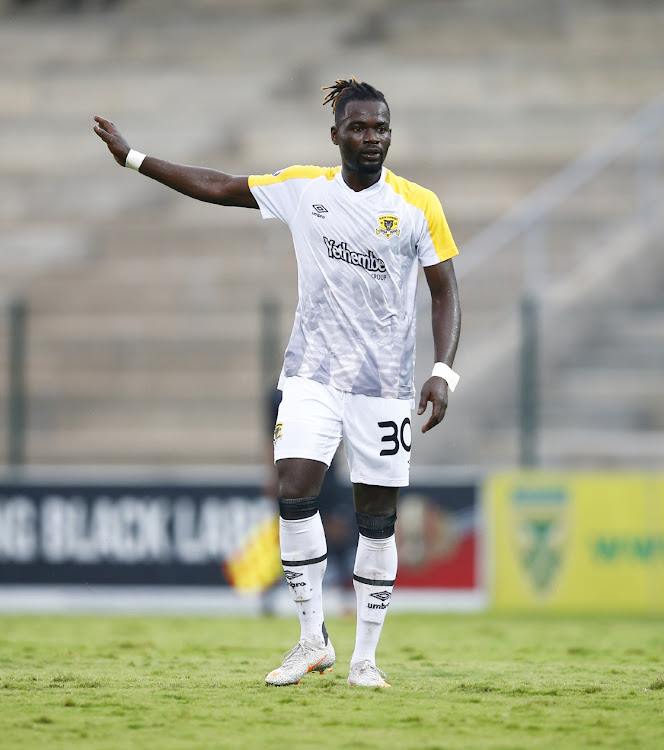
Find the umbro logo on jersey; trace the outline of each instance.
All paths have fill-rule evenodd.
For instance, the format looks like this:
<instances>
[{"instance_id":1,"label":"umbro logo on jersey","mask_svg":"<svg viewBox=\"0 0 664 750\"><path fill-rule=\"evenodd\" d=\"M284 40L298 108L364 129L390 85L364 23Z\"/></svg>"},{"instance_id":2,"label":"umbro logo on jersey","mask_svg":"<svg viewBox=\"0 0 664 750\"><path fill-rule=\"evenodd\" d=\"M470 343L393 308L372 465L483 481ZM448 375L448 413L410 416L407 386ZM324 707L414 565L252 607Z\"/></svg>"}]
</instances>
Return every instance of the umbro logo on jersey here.
<instances>
[{"instance_id":1,"label":"umbro logo on jersey","mask_svg":"<svg viewBox=\"0 0 664 750\"><path fill-rule=\"evenodd\" d=\"M313 208L312 215L322 219L327 218L322 214L328 213L328 210L321 204L313 204L312 207Z\"/></svg>"},{"instance_id":2,"label":"umbro logo on jersey","mask_svg":"<svg viewBox=\"0 0 664 750\"><path fill-rule=\"evenodd\" d=\"M391 597L391 593L387 591L381 591L383 592L379 592L370 594L370 596L378 599L384 602L385 601Z\"/></svg>"}]
</instances>

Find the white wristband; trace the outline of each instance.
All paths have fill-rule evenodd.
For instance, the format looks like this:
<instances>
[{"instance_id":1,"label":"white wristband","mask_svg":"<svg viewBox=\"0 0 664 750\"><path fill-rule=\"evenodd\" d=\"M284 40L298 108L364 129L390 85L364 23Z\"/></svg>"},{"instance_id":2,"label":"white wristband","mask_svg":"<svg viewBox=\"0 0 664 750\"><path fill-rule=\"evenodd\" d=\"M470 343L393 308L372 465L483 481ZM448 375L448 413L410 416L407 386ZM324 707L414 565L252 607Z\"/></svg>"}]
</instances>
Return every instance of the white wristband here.
<instances>
[{"instance_id":1,"label":"white wristband","mask_svg":"<svg viewBox=\"0 0 664 750\"><path fill-rule=\"evenodd\" d=\"M138 171L146 155L136 151L131 148L125 160L125 167L127 167Z\"/></svg>"},{"instance_id":2,"label":"white wristband","mask_svg":"<svg viewBox=\"0 0 664 750\"><path fill-rule=\"evenodd\" d=\"M446 364L442 362L435 362L432 373L432 377L436 376L444 379L448 384L450 390L454 391L461 377Z\"/></svg>"}]
</instances>

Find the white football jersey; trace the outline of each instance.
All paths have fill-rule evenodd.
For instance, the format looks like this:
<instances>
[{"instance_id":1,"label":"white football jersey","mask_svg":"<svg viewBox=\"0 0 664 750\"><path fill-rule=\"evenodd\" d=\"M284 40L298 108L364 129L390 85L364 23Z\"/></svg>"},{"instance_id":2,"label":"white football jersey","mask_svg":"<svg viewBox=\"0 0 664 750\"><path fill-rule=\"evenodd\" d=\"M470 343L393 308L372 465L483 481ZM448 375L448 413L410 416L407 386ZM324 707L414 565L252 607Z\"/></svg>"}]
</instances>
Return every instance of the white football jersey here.
<instances>
[{"instance_id":1,"label":"white football jersey","mask_svg":"<svg viewBox=\"0 0 664 750\"><path fill-rule=\"evenodd\" d=\"M249 176L249 186L264 218L279 218L291 229L297 261L299 298L292 333L286 350L282 375L306 377L348 392L381 397L411 399L414 395L413 373L414 369L418 262L427 267L451 258L458 253L438 198L432 192L393 174L384 167L379 182L357 193L345 184L339 167L293 166L271 175Z\"/></svg>"}]
</instances>

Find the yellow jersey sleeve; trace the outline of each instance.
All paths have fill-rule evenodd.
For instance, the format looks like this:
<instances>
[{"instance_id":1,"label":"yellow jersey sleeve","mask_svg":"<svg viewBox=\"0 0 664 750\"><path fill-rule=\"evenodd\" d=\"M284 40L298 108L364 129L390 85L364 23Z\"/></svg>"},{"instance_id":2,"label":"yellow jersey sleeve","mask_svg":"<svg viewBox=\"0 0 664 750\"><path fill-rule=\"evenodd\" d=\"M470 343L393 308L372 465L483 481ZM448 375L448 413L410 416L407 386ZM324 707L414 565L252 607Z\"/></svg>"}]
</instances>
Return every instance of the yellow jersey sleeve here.
<instances>
[{"instance_id":1,"label":"yellow jersey sleeve","mask_svg":"<svg viewBox=\"0 0 664 750\"><path fill-rule=\"evenodd\" d=\"M336 174L339 170L339 167L330 168L326 167L294 165L271 174L249 176L249 187L266 186L277 184L292 179L313 179L320 176L324 176L329 180L333 179Z\"/></svg>"},{"instance_id":2,"label":"yellow jersey sleeve","mask_svg":"<svg viewBox=\"0 0 664 750\"><path fill-rule=\"evenodd\" d=\"M290 225L296 213L302 194L313 181L323 177L331 181L339 168L326 168L314 166L297 166L292 166L271 174L249 176L248 181L249 187L260 208L262 216L266 219L277 218Z\"/></svg>"},{"instance_id":3,"label":"yellow jersey sleeve","mask_svg":"<svg viewBox=\"0 0 664 750\"><path fill-rule=\"evenodd\" d=\"M427 234L436 256L439 261L444 261L458 254L458 250L449 227L441 204L437 196L431 191L396 175L388 170L386 181L409 204L423 213L425 220L425 235ZM423 266L432 264L423 259ZM427 236L421 238L426 245Z\"/></svg>"}]
</instances>

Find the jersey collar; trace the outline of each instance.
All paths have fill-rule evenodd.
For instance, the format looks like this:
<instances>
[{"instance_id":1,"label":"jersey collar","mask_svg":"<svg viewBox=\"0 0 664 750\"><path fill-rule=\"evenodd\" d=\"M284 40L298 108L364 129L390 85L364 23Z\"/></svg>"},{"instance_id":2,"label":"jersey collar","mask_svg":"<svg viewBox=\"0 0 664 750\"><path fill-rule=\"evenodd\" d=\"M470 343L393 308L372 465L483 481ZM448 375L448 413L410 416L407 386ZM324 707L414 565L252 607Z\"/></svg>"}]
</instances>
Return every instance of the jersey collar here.
<instances>
[{"instance_id":1,"label":"jersey collar","mask_svg":"<svg viewBox=\"0 0 664 750\"><path fill-rule=\"evenodd\" d=\"M342 167L340 167L334 179L349 196L367 197L379 192L384 185L386 180L387 171L385 167L382 167L380 179L374 184L367 188L359 192L355 191L347 185L343 177L342 171Z\"/></svg>"}]
</instances>

